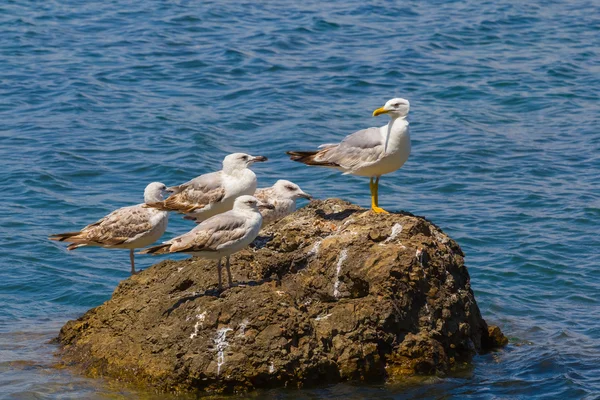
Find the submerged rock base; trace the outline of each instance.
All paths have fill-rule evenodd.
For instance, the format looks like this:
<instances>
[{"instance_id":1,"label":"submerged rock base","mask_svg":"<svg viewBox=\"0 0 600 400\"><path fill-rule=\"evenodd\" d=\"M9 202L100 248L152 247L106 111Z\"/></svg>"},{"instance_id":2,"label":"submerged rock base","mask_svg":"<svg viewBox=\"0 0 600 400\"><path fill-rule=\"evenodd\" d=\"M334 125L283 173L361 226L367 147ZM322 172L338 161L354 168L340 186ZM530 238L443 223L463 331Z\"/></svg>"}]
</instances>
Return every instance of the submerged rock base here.
<instances>
[{"instance_id":1,"label":"submerged rock base","mask_svg":"<svg viewBox=\"0 0 600 400\"><path fill-rule=\"evenodd\" d=\"M505 339L497 327L488 328L475 301L461 248L428 220L408 214L377 214L336 199L315 201L263 231L253 247L233 256L231 269L237 286L218 293L216 263L206 260L164 261L120 283L110 300L63 327L58 338L64 363L80 366L88 375L113 377L167 391L198 390L216 392L230 392L280 386L297 387L350 380L379 381L417 374L443 374L469 361L476 353L501 345Z\"/></svg>"}]
</instances>

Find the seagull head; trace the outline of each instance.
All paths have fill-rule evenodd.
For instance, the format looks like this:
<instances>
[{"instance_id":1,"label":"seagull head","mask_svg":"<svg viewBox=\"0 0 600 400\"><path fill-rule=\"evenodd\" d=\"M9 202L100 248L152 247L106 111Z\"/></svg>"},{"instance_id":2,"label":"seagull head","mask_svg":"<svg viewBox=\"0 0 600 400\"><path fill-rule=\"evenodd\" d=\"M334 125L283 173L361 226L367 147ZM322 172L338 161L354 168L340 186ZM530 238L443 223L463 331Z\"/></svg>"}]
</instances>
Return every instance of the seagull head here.
<instances>
[{"instance_id":1,"label":"seagull head","mask_svg":"<svg viewBox=\"0 0 600 400\"><path fill-rule=\"evenodd\" d=\"M233 208L239 210L250 210L259 212L259 210L264 209L274 209L273 205L266 203L260 201L254 197L249 195L244 195L235 199Z\"/></svg>"},{"instance_id":2,"label":"seagull head","mask_svg":"<svg viewBox=\"0 0 600 400\"><path fill-rule=\"evenodd\" d=\"M410 107L409 101L405 99L401 98L394 98L386 102L384 106L377 109L373 112L373 116L377 116L383 114L389 114L391 118L405 118L408 114Z\"/></svg>"},{"instance_id":3,"label":"seagull head","mask_svg":"<svg viewBox=\"0 0 600 400\"><path fill-rule=\"evenodd\" d=\"M144 192L144 202L147 204L156 203L164 200L165 195L167 187L163 183L159 182L153 182L148 184Z\"/></svg>"},{"instance_id":4,"label":"seagull head","mask_svg":"<svg viewBox=\"0 0 600 400\"><path fill-rule=\"evenodd\" d=\"M262 162L267 161L267 157L261 156L254 156L243 153L234 153L225 157L223 161L223 170L227 171L231 171L240 170L247 168L251 165L256 162Z\"/></svg>"},{"instance_id":5,"label":"seagull head","mask_svg":"<svg viewBox=\"0 0 600 400\"><path fill-rule=\"evenodd\" d=\"M294 200L301 198L304 198L310 200L312 199L312 196L301 190L299 186L292 182L287 180L278 180L274 186L275 191L277 195L286 198Z\"/></svg>"}]
</instances>

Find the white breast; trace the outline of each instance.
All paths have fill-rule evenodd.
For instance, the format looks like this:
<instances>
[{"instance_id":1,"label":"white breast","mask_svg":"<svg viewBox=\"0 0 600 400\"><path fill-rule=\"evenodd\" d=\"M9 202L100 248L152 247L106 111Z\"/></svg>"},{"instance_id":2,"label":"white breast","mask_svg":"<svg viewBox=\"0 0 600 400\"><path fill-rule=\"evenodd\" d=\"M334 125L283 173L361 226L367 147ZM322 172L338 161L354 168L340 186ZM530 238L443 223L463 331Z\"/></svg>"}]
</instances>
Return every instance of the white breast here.
<instances>
[{"instance_id":1,"label":"white breast","mask_svg":"<svg viewBox=\"0 0 600 400\"><path fill-rule=\"evenodd\" d=\"M367 176L371 177L384 175L395 171L402 167L409 157L411 149L409 128L407 120L402 119L398 119L393 121L394 122L390 129L389 124L380 128L380 132L385 145L385 153L378 161L353 173L354 175Z\"/></svg>"},{"instance_id":2,"label":"white breast","mask_svg":"<svg viewBox=\"0 0 600 400\"><path fill-rule=\"evenodd\" d=\"M152 208L143 208L151 225L151 229L127 242L128 243L122 247L131 248L140 248L145 247L159 240L165 232L168 225L168 212L164 211L160 211Z\"/></svg>"},{"instance_id":3,"label":"white breast","mask_svg":"<svg viewBox=\"0 0 600 400\"><path fill-rule=\"evenodd\" d=\"M224 201L236 198L243 195L253 195L257 186L257 181L255 173L249 169L245 169L241 171L236 171L235 175L225 175L223 179L223 183L225 190L225 196Z\"/></svg>"},{"instance_id":4,"label":"white breast","mask_svg":"<svg viewBox=\"0 0 600 400\"><path fill-rule=\"evenodd\" d=\"M243 195L253 195L257 186L257 181L255 173L249 169L245 169L234 174L224 174L223 179L223 186L225 190L224 198L220 201L209 205L202 209L188 215L193 216L197 222L203 221L215 215L231 210L233 206L235 199Z\"/></svg>"}]
</instances>

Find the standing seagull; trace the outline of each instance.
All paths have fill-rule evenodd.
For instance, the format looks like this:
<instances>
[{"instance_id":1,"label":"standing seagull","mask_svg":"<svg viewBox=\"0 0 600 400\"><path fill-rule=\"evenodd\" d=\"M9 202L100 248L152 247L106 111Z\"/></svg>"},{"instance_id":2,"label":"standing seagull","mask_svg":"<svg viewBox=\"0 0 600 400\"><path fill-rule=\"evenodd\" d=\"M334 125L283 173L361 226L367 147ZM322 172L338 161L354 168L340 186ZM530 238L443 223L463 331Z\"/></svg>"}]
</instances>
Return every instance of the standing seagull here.
<instances>
[{"instance_id":1,"label":"standing seagull","mask_svg":"<svg viewBox=\"0 0 600 400\"><path fill-rule=\"evenodd\" d=\"M72 250L85 246L99 246L107 248L119 248L130 249L131 273L135 275L134 249L145 247L153 243L163 235L167 227L168 221L168 212L148 207L148 204L163 201L166 187L163 183L153 182L146 187L144 193L144 203L118 209L96 222L87 226L80 231L51 235L49 240L63 241L71 243L66 250Z\"/></svg>"},{"instance_id":2,"label":"standing seagull","mask_svg":"<svg viewBox=\"0 0 600 400\"><path fill-rule=\"evenodd\" d=\"M248 168L252 163L268 161L265 156L253 156L242 153L234 153L225 157L223 161L223 167L221 171L204 174L178 186L171 187L166 190L173 193L170 197L163 201L150 205L164 211L175 211L187 214L187 219L193 219L200 222L208 218L232 209L235 198L244 195L253 195L256 189L257 181L255 173Z\"/></svg>"},{"instance_id":3,"label":"standing seagull","mask_svg":"<svg viewBox=\"0 0 600 400\"><path fill-rule=\"evenodd\" d=\"M272 187L256 189L255 197L264 203L272 204L274 209L266 209L261 211L263 218L263 227L282 218L292 213L296 210L296 200L300 198L311 200L313 197L301 190L299 186L287 180L278 180Z\"/></svg>"},{"instance_id":4,"label":"standing seagull","mask_svg":"<svg viewBox=\"0 0 600 400\"><path fill-rule=\"evenodd\" d=\"M347 174L370 177L371 207L374 212L381 213L388 212L378 206L378 187L380 176L397 170L405 163L409 156L411 148L409 130L409 124L406 120L409 110L409 101L402 98L395 98L390 100L382 107L375 110L372 116L377 116L381 114L389 114L391 121L383 126L364 129L347 136L339 144L325 144L318 147L322 150L314 151L287 151L293 161L298 161L306 164L336 168Z\"/></svg>"},{"instance_id":5,"label":"standing seagull","mask_svg":"<svg viewBox=\"0 0 600 400\"><path fill-rule=\"evenodd\" d=\"M272 205L260 203L254 196L245 195L236 198L232 210L214 216L202 222L189 232L174 238L162 244L142 250L139 254L155 254L186 253L208 259L218 259L218 287L222 290L221 259L226 256L226 267L228 275L229 286L233 285L230 269L230 256L246 247L258 236L262 223L262 217L259 210L265 208L273 208Z\"/></svg>"}]
</instances>

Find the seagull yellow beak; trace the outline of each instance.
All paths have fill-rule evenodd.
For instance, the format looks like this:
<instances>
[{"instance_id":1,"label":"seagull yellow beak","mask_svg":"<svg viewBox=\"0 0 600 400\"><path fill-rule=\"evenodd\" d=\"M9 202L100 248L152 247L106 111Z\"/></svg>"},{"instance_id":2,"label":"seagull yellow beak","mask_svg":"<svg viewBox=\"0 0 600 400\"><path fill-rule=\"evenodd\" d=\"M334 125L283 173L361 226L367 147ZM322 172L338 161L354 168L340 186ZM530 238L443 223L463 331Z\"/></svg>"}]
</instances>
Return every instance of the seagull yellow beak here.
<instances>
[{"instance_id":1,"label":"seagull yellow beak","mask_svg":"<svg viewBox=\"0 0 600 400\"><path fill-rule=\"evenodd\" d=\"M384 114L389 112L389 110L387 110L383 107L381 107L373 111L373 116L375 117L379 115Z\"/></svg>"}]
</instances>

